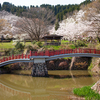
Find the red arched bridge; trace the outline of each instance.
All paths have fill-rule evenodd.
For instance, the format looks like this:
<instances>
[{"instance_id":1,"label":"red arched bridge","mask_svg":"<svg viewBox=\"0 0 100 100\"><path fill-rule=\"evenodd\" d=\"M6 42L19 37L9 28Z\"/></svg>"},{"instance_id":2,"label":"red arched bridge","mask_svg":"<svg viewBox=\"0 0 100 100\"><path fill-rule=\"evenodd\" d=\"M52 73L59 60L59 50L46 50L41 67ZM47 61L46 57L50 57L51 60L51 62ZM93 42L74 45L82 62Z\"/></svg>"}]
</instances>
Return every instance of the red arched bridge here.
<instances>
[{"instance_id":1,"label":"red arched bridge","mask_svg":"<svg viewBox=\"0 0 100 100\"><path fill-rule=\"evenodd\" d=\"M20 55L14 55L7 57L3 57L5 58L0 59L0 67L2 67L2 66L14 63L21 62L34 62L34 60L37 61L34 59L43 59L41 61L39 60L40 62L44 61L43 62L45 61L43 60L44 58L46 62L47 61L61 58L68 57L100 57L100 50L92 49L82 49L78 48L80 49L69 49L65 50L67 49L60 50L48 51L49 50L42 52L44 51L39 52L35 52L29 51L31 52L27 55L22 54Z\"/></svg>"},{"instance_id":2,"label":"red arched bridge","mask_svg":"<svg viewBox=\"0 0 100 100\"><path fill-rule=\"evenodd\" d=\"M48 74L47 67L45 62L51 60L62 58L67 57L100 57L100 50L92 49L82 49L78 48L80 49L70 49L64 50L66 49L61 50L47 51L49 50L42 52L43 51L39 52L35 52L29 51L31 52L27 55L22 54L20 55L12 55L12 56L1 59L0 60L0 67L10 64L20 62L34 62L32 72L32 76L37 77L41 77L48 76Z\"/></svg>"}]
</instances>

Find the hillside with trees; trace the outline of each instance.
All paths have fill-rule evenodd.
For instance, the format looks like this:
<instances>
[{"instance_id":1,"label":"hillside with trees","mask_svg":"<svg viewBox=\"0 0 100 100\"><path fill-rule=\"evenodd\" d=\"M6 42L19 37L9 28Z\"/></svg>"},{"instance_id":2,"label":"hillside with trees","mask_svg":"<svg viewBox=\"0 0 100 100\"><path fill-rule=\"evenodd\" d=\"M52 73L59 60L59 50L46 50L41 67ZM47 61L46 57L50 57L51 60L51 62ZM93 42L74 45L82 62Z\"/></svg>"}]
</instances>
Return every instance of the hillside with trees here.
<instances>
[{"instance_id":1,"label":"hillside with trees","mask_svg":"<svg viewBox=\"0 0 100 100\"><path fill-rule=\"evenodd\" d=\"M30 5L30 7L26 6L15 6L14 4L7 2L5 2L1 5L0 3L0 9L1 11L4 10L13 14L16 14L18 16L22 16L23 11L24 12L28 12L26 11L32 8L46 8L47 8L53 11L56 17L59 21L63 20L63 18L68 18L66 17L74 12L72 11L79 10L80 10L81 5L86 5L90 3L92 1L90 0L86 0L80 4L76 4L62 5L59 4L54 6L55 5L43 4L39 6L41 7L36 6L36 7L34 5Z\"/></svg>"}]
</instances>

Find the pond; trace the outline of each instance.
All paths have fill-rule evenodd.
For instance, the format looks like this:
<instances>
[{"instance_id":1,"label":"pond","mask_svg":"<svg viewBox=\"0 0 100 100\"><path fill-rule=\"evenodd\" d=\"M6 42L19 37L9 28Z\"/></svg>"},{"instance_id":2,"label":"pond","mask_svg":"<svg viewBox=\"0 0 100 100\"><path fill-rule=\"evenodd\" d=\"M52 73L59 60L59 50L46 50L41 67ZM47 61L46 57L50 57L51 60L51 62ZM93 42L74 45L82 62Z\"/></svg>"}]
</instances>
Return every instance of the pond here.
<instances>
[{"instance_id":1,"label":"pond","mask_svg":"<svg viewBox=\"0 0 100 100\"><path fill-rule=\"evenodd\" d=\"M72 92L74 88L77 88L89 85L92 85L99 80L100 76L90 74L88 71L78 70L71 71L67 70L60 70L52 71L48 71L49 77L31 77L31 71L29 70L25 70L27 71L13 71L13 73L9 74L1 74L0 77L0 100L70 100L70 97L74 96L73 92Z\"/></svg>"}]
</instances>

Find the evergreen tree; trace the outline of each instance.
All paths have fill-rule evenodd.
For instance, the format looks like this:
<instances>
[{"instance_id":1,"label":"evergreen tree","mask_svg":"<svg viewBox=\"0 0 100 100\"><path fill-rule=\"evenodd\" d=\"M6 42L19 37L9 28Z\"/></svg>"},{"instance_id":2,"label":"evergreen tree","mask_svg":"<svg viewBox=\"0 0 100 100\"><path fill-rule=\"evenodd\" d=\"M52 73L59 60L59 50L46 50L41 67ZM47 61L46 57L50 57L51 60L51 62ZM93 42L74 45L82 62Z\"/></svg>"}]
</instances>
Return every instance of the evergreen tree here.
<instances>
[{"instance_id":1,"label":"evergreen tree","mask_svg":"<svg viewBox=\"0 0 100 100\"><path fill-rule=\"evenodd\" d=\"M60 22L56 21L55 25L55 29L56 31L59 27L59 23Z\"/></svg>"},{"instance_id":2,"label":"evergreen tree","mask_svg":"<svg viewBox=\"0 0 100 100\"><path fill-rule=\"evenodd\" d=\"M0 11L1 9L1 2L0 4Z\"/></svg>"}]
</instances>

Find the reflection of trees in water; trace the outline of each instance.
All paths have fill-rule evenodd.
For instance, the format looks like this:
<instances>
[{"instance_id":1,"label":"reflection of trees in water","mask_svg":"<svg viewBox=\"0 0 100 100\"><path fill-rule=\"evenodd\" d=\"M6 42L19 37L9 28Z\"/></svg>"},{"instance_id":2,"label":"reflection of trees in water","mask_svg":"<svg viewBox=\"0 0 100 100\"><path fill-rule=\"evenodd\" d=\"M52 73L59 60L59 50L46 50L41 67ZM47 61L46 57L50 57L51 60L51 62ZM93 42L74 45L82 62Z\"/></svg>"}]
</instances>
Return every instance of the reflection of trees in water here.
<instances>
[{"instance_id":1,"label":"reflection of trees in water","mask_svg":"<svg viewBox=\"0 0 100 100\"><path fill-rule=\"evenodd\" d=\"M72 78L72 79L76 85L76 81L74 77L73 78L73 74L70 68L70 74Z\"/></svg>"},{"instance_id":2,"label":"reflection of trees in water","mask_svg":"<svg viewBox=\"0 0 100 100\"><path fill-rule=\"evenodd\" d=\"M93 75L93 73L90 74L90 72L87 71L85 72L83 71L84 73L79 73L79 74L75 75L75 73L74 74L72 70L70 70L70 74L75 85L76 84L78 87L84 86L84 85L91 85L94 84L96 81L98 81L100 77L100 75ZM80 80L79 78L81 78ZM79 70L81 72L81 71ZM77 71L78 71L78 70ZM86 73L87 72L87 73ZM78 80L79 79L79 80Z\"/></svg>"}]
</instances>

